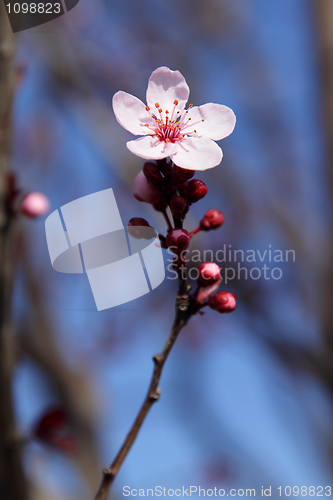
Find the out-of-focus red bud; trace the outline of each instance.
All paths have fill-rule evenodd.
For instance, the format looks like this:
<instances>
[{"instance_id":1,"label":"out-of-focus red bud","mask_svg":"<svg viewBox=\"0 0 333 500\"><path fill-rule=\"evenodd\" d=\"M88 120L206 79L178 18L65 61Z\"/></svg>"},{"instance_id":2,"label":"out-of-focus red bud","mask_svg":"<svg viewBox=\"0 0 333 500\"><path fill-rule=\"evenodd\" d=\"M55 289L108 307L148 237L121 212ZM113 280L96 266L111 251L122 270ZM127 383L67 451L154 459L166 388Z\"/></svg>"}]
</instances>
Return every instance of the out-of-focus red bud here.
<instances>
[{"instance_id":1,"label":"out-of-focus red bud","mask_svg":"<svg viewBox=\"0 0 333 500\"><path fill-rule=\"evenodd\" d=\"M181 196L176 196L171 200L170 204L170 208L174 216L175 214L176 216L182 214L186 208L187 204L186 200Z\"/></svg>"},{"instance_id":2,"label":"out-of-focus red bud","mask_svg":"<svg viewBox=\"0 0 333 500\"><path fill-rule=\"evenodd\" d=\"M76 454L78 450L78 446L76 440L70 433L68 428L69 420L67 412L63 408L52 410L44 414L37 424L33 432L34 436L71 454Z\"/></svg>"},{"instance_id":3,"label":"out-of-focus red bud","mask_svg":"<svg viewBox=\"0 0 333 500\"><path fill-rule=\"evenodd\" d=\"M198 281L198 285L201 287L206 287L211 285L215 283L221 279L220 276L220 267L216 264L212 262L205 262L207 263L202 263L198 268L199 274Z\"/></svg>"},{"instance_id":4,"label":"out-of-focus red bud","mask_svg":"<svg viewBox=\"0 0 333 500\"><path fill-rule=\"evenodd\" d=\"M21 214L31 218L36 218L45 215L50 209L50 203L47 197L43 193L37 192L33 192L26 195L21 201L18 206L18 210Z\"/></svg>"},{"instance_id":5,"label":"out-of-focus red bud","mask_svg":"<svg viewBox=\"0 0 333 500\"><path fill-rule=\"evenodd\" d=\"M188 203L193 203L198 201L204 197L207 193L207 188L204 182L200 180L196 179L192 179L189 183L188 186L187 197Z\"/></svg>"},{"instance_id":6,"label":"out-of-focus red bud","mask_svg":"<svg viewBox=\"0 0 333 500\"><path fill-rule=\"evenodd\" d=\"M49 441L49 443L57 447L70 454L75 455L78 453L78 444L74 437L70 435L65 436L57 437L52 437Z\"/></svg>"},{"instance_id":7,"label":"out-of-focus red bud","mask_svg":"<svg viewBox=\"0 0 333 500\"><path fill-rule=\"evenodd\" d=\"M143 171L140 171L136 177L134 184L134 197L139 201L150 203L154 205L160 200L161 194L159 190L153 185L148 183L148 181Z\"/></svg>"},{"instance_id":8,"label":"out-of-focus red bud","mask_svg":"<svg viewBox=\"0 0 333 500\"><path fill-rule=\"evenodd\" d=\"M190 241L190 235L187 230L181 229L173 229L168 233L166 238L166 242L169 248L176 254L188 248Z\"/></svg>"},{"instance_id":9,"label":"out-of-focus red bud","mask_svg":"<svg viewBox=\"0 0 333 500\"><path fill-rule=\"evenodd\" d=\"M150 162L146 162L143 167L143 172L147 179L150 184L157 184L165 180L156 164Z\"/></svg>"},{"instance_id":10,"label":"out-of-focus red bud","mask_svg":"<svg viewBox=\"0 0 333 500\"><path fill-rule=\"evenodd\" d=\"M206 231L208 231L212 229L216 229L221 226L223 225L225 219L223 213L215 209L209 209L203 218L200 223L200 229Z\"/></svg>"},{"instance_id":11,"label":"out-of-focus red bud","mask_svg":"<svg viewBox=\"0 0 333 500\"><path fill-rule=\"evenodd\" d=\"M231 292L225 291L221 291L209 298L209 305L212 309L217 311L221 313L229 313L236 309L236 304L237 296Z\"/></svg>"}]
</instances>

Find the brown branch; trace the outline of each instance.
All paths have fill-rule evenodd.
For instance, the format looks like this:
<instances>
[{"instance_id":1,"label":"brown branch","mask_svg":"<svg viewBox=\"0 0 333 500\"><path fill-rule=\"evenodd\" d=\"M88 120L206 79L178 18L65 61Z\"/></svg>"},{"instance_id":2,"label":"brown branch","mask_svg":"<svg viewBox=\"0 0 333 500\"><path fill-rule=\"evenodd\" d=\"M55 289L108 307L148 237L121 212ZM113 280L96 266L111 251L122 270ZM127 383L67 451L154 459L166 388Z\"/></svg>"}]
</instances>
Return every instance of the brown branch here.
<instances>
[{"instance_id":1,"label":"brown branch","mask_svg":"<svg viewBox=\"0 0 333 500\"><path fill-rule=\"evenodd\" d=\"M327 154L327 177L329 190L333 193L333 5L331 0L319 0L315 4L317 15L321 70L323 90L322 95L322 108L324 116L327 134L326 138ZM322 276L323 281L322 292L322 321L325 341L332 359L333 357L333 317L332 312L331 299L333 292L333 244L332 231L330 231L327 243L326 254L328 257L323 265Z\"/></svg>"},{"instance_id":2,"label":"brown branch","mask_svg":"<svg viewBox=\"0 0 333 500\"><path fill-rule=\"evenodd\" d=\"M176 309L174 322L172 328L161 353L154 356L154 369L149 389L143 404L122 446L113 462L109 468L103 470L103 478L95 500L106 500L110 488L121 466L134 442L143 423L150 409L155 402L159 400L160 390L158 387L164 365L173 346L181 330L187 323L191 315L187 286L187 282L186 278L182 277L180 272L179 281L179 287L176 302Z\"/></svg>"},{"instance_id":3,"label":"brown branch","mask_svg":"<svg viewBox=\"0 0 333 500\"><path fill-rule=\"evenodd\" d=\"M20 459L20 446L16 434L12 404L11 385L14 360L14 348L11 327L11 296L13 277L13 259L11 239L11 219L6 206L7 185L10 159L11 139L11 114L14 85L13 50L13 39L3 2L0 2L0 142L0 410L0 497L7 500L24 500L28 497L27 486Z\"/></svg>"}]
</instances>

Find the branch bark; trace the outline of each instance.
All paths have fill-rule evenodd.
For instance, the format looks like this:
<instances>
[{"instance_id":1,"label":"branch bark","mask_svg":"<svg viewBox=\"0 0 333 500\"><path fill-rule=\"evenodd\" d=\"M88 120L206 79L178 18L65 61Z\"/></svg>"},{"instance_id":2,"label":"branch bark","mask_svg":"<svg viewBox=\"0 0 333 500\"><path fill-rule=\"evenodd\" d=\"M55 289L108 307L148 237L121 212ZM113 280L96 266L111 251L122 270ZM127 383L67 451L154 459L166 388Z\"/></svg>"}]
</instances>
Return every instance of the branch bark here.
<instances>
[{"instance_id":1,"label":"branch bark","mask_svg":"<svg viewBox=\"0 0 333 500\"><path fill-rule=\"evenodd\" d=\"M177 339L180 332L187 323L191 315L187 285L187 279L182 277L180 272L178 293L176 301L176 309L174 322L169 335L161 352L153 357L154 365L154 369L150 385L145 400L122 446L113 462L109 468L103 470L103 478L95 500L105 500L112 484L135 440L150 409L155 402L159 400L160 390L158 387L163 368L166 361L173 346Z\"/></svg>"},{"instance_id":2,"label":"branch bark","mask_svg":"<svg viewBox=\"0 0 333 500\"><path fill-rule=\"evenodd\" d=\"M13 53L14 49L13 37L9 25L3 2L0 2L0 132L0 409L0 497L7 500L27 500L26 482L21 463L19 441L16 436L12 404L11 385L14 357L13 339L10 324L10 316L12 277L13 271L12 267L11 230L10 218L6 209L7 179L10 160L11 138L11 114L14 83Z\"/></svg>"}]
</instances>

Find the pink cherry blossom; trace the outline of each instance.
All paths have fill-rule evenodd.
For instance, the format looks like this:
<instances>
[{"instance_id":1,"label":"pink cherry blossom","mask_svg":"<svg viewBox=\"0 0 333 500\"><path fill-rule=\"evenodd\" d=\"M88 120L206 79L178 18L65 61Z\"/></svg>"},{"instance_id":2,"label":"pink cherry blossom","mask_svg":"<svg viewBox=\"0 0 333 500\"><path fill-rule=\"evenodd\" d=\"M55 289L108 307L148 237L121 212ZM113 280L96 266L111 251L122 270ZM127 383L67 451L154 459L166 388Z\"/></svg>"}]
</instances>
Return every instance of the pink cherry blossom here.
<instances>
[{"instance_id":1,"label":"pink cherry blossom","mask_svg":"<svg viewBox=\"0 0 333 500\"><path fill-rule=\"evenodd\" d=\"M175 164L181 168L193 170L204 170L215 167L221 162L223 155L221 148L214 142L229 136L232 132L236 122L236 118L232 110L224 105L209 103L196 107L189 105L188 109L185 108L189 95L189 88L182 74L178 71L173 71L166 67L159 67L150 75L146 96L147 105L132 95L122 91L117 92L113 98L113 108L116 118L120 125L133 134L143 137L127 142L127 146L130 151L140 157L149 160L156 160L170 157Z\"/></svg>"}]
</instances>

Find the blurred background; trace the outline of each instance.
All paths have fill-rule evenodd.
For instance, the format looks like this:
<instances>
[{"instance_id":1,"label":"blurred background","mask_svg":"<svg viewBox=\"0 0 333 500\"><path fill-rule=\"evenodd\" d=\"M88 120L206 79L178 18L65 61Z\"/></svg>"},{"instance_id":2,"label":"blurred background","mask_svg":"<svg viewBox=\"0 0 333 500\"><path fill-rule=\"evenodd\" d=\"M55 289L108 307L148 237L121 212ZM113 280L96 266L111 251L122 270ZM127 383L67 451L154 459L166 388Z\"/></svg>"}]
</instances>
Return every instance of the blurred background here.
<instances>
[{"instance_id":1,"label":"blurred background","mask_svg":"<svg viewBox=\"0 0 333 500\"><path fill-rule=\"evenodd\" d=\"M238 308L232 315L220 315L212 310L192 319L182 333L166 365L161 382L162 398L150 413L112 489L112 499L122 498L122 487L140 488L198 486L205 488L257 488L272 486L272 498L278 498L277 486L332 486L333 446L332 216L331 211L333 109L332 105L333 13L329 0L280 0L276 2L261 0L121 0L81 0L71 12L47 24L15 34L15 63L20 72L15 97L11 166L24 192L41 191L50 199L52 211L77 198L112 186L124 225L133 217L144 217L159 231L165 233L164 219L151 206L133 199L133 182L144 161L130 153L124 144L132 137L114 119L111 102L114 93L121 89L144 100L148 79L152 71L162 64L181 71L191 88L190 102L196 105L214 101L233 108L238 119L234 133L221 143L225 155L220 167L195 175L206 183L209 195L192 207L184 228L192 231L209 208L218 208L227 218L221 230L197 234L190 249L221 249L224 244L238 250L295 250L296 261L265 264L283 269L282 279L234 279L222 287L238 295ZM148 295L117 308L97 312L86 276L55 273L49 261L43 218L37 221L21 220L17 238L17 271L13 311L18 351L13 387L16 416L21 434L27 438L23 456L33 500L89 500L94 497L103 469L112 462L146 394L152 370L151 356L160 350L172 324L177 283L169 279ZM49 409L63 407L70 417L70 441L63 447L28 439L37 423ZM263 262L242 265L262 268Z\"/></svg>"}]
</instances>

